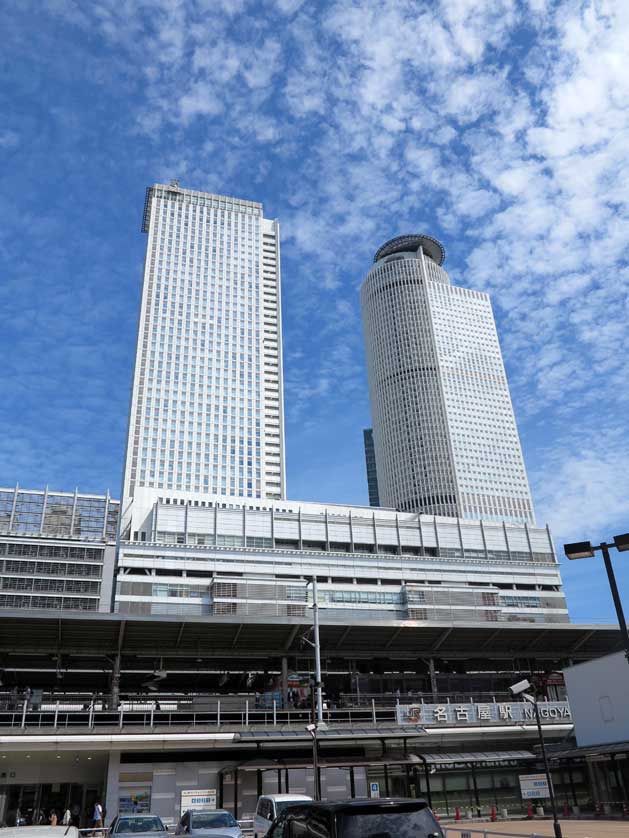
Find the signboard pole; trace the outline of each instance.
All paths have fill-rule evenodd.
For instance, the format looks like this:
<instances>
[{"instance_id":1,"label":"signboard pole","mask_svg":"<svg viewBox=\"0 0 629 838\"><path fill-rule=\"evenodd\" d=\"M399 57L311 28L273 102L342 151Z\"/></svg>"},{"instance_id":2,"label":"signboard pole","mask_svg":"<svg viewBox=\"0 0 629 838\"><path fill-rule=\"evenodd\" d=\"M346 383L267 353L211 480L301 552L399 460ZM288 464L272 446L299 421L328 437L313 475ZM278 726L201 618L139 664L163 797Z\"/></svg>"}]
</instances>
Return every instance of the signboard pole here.
<instances>
[{"instance_id":1,"label":"signboard pole","mask_svg":"<svg viewBox=\"0 0 629 838\"><path fill-rule=\"evenodd\" d=\"M549 765L546 752L538 704L537 699L535 697L533 701L538 732L544 766L548 784L548 788L551 805L555 838L562 838L562 833L561 826L558 819L556 804Z\"/></svg>"}]
</instances>

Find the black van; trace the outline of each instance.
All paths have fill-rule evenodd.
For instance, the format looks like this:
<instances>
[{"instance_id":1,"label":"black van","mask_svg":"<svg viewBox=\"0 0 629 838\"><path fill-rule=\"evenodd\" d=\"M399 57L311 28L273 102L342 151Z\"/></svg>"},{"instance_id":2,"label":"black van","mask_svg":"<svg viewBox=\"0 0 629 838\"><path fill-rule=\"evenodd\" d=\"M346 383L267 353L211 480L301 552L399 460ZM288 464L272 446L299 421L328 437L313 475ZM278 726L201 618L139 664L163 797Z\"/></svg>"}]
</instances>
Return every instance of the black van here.
<instances>
[{"instance_id":1,"label":"black van","mask_svg":"<svg viewBox=\"0 0 629 838\"><path fill-rule=\"evenodd\" d=\"M267 838L443 838L443 833L425 800L416 799L384 799L357 799L334 802L315 802L291 806L275 820L267 834Z\"/></svg>"}]
</instances>

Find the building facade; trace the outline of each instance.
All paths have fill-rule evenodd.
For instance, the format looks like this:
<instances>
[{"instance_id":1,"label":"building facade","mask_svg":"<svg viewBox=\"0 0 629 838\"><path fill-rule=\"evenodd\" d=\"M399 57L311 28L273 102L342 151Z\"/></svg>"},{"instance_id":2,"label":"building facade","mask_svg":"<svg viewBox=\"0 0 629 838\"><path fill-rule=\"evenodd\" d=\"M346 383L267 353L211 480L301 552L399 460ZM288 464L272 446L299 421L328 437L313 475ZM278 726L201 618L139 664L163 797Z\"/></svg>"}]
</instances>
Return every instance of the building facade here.
<instances>
[{"instance_id":1,"label":"building facade","mask_svg":"<svg viewBox=\"0 0 629 838\"><path fill-rule=\"evenodd\" d=\"M108 492L105 496L42 490L27 490L18 486L0 490L0 608L111 611L119 502L110 498Z\"/></svg>"},{"instance_id":2,"label":"building facade","mask_svg":"<svg viewBox=\"0 0 629 838\"><path fill-rule=\"evenodd\" d=\"M471 519L534 523L533 506L490 301L486 293L454 286L442 265L446 254L440 243L426 235L407 235L390 240L377 251L373 265L360 288L380 503L407 512L420 512Z\"/></svg>"},{"instance_id":3,"label":"building facade","mask_svg":"<svg viewBox=\"0 0 629 838\"><path fill-rule=\"evenodd\" d=\"M153 488L160 494L166 491L188 491L246 497L279 499L285 495L279 223L264 218L262 204L181 188L175 180L169 185L154 184L147 192L142 230L148 234L123 484L123 532L131 531L130 506L138 488Z\"/></svg>"},{"instance_id":4,"label":"building facade","mask_svg":"<svg viewBox=\"0 0 629 838\"><path fill-rule=\"evenodd\" d=\"M120 542L115 602L116 612L129 614L264 615L278 619L305 614L312 593L305 583L315 575L319 582L319 597L324 617L350 621L355 619L477 622L569 622L559 568L548 529L502 522L470 521L363 507L298 502L206 497L174 492L154 499L151 491L139 492L134 513L142 529L133 533L134 540Z\"/></svg>"},{"instance_id":5,"label":"building facade","mask_svg":"<svg viewBox=\"0 0 629 838\"><path fill-rule=\"evenodd\" d=\"M367 479L368 489L369 505L375 507L380 507L377 475L377 471L373 438L373 429L363 429L363 436Z\"/></svg>"}]
</instances>

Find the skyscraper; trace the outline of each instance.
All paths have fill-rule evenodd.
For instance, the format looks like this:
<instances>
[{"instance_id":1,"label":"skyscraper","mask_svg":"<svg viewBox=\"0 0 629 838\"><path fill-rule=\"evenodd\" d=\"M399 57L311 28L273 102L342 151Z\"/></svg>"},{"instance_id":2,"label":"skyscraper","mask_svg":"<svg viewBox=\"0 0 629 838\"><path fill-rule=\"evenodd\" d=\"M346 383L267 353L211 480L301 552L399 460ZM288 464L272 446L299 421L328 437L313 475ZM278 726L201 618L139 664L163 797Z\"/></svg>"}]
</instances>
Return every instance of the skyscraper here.
<instances>
[{"instance_id":1,"label":"skyscraper","mask_svg":"<svg viewBox=\"0 0 629 838\"><path fill-rule=\"evenodd\" d=\"M148 234L123 486L125 509L139 488L277 499L285 495L279 223L264 218L262 204L183 188L175 180L168 185L156 184L147 189L142 230Z\"/></svg>"},{"instance_id":2,"label":"skyscraper","mask_svg":"<svg viewBox=\"0 0 629 838\"><path fill-rule=\"evenodd\" d=\"M443 265L446 252L439 242L427 235L404 235L386 242L375 254L374 263L360 287L380 503L397 509L468 518L535 523L532 502L490 300L486 293L452 285Z\"/></svg>"}]
</instances>

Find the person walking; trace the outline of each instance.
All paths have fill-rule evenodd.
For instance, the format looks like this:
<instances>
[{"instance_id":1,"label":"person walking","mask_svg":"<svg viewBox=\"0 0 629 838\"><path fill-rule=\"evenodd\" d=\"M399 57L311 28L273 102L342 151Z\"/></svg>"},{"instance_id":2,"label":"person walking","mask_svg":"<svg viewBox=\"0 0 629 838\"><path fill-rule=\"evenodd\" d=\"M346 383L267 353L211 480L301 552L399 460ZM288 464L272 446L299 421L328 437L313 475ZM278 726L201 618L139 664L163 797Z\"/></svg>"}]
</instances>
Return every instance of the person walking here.
<instances>
[{"instance_id":1,"label":"person walking","mask_svg":"<svg viewBox=\"0 0 629 838\"><path fill-rule=\"evenodd\" d=\"M62 821L62 825L67 826L69 826L72 822L72 814L69 807L66 807L63 817Z\"/></svg>"},{"instance_id":2,"label":"person walking","mask_svg":"<svg viewBox=\"0 0 629 838\"><path fill-rule=\"evenodd\" d=\"M93 814L93 825L95 829L103 829L103 810L102 805L98 800L95 804Z\"/></svg>"},{"instance_id":3,"label":"person walking","mask_svg":"<svg viewBox=\"0 0 629 838\"><path fill-rule=\"evenodd\" d=\"M58 818L55 810L53 808L50 813L49 822L51 826L57 826L58 822Z\"/></svg>"}]
</instances>

